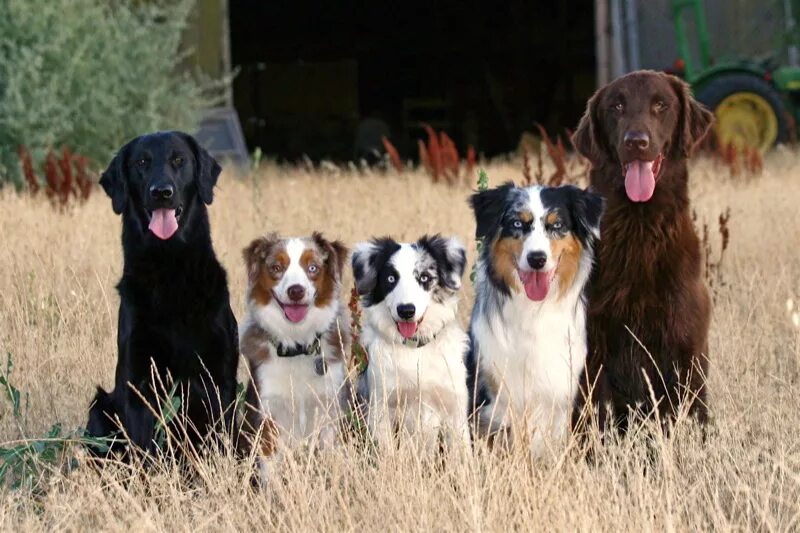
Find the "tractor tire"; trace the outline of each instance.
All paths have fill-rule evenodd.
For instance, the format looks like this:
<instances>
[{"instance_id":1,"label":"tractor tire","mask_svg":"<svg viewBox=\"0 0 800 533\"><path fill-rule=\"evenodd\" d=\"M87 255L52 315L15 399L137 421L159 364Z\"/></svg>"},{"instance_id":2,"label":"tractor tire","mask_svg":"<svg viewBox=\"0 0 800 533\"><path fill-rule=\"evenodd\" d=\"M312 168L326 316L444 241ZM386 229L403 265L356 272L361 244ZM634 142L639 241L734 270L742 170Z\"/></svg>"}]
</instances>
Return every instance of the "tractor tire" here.
<instances>
[{"instance_id":1,"label":"tractor tire","mask_svg":"<svg viewBox=\"0 0 800 533\"><path fill-rule=\"evenodd\" d=\"M755 75L742 73L731 73L717 76L699 87L695 94L696 99L715 113L716 118L715 131L718 142L725 144L732 142L765 151L775 144L787 142L789 138L789 120L785 105L780 94L771 84Z\"/></svg>"}]
</instances>

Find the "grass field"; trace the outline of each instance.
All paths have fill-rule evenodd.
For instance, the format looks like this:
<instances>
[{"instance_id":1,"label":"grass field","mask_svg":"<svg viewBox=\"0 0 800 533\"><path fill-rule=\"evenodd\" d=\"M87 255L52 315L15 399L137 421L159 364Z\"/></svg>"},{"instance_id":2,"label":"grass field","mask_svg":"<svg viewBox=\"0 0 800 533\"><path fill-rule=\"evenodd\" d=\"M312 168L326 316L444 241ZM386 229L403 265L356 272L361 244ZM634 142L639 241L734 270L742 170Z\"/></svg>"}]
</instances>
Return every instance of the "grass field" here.
<instances>
[{"instance_id":1,"label":"grass field","mask_svg":"<svg viewBox=\"0 0 800 533\"><path fill-rule=\"evenodd\" d=\"M689 425L682 425L670 441L647 433L604 447L591 465L571 449L535 464L518 452L502 458L479 447L472 457L455 457L442 468L433 468L410 453L371 457L347 446L318 457L299 456L288 461L286 478L262 491L250 489L246 474L253 465L218 456L197 466L200 475L186 483L168 464L152 470L146 482L133 470L113 466L101 474L80 465L71 469L45 469L36 491L0 489L0 530L68 529L210 531L275 527L282 530L589 530L797 530L800 526L800 330L791 322L787 299L800 300L800 155L783 149L768 156L762 176L731 181L726 170L705 159L692 167L692 198L700 220L709 222L712 244L718 248L717 216L730 206L730 245L720 270L724 286L718 286L710 340L712 367L709 381L714 425L704 445ZM110 388L113 381L118 298L113 287L121 274L120 223L103 192L97 190L88 203L59 214L42 198L32 199L7 190L0 194L0 355L12 354L15 365L10 379L23 393L23 417L13 418L9 403L0 397L0 440L6 447L24 438L43 436L58 421L67 432L81 427L96 383ZM265 167L254 182L223 174L210 212L215 249L228 272L235 314L242 314L245 277L240 250L256 235L270 231L301 235L317 230L351 243L381 233L408 240L433 231L456 235L469 245L469 263L475 259L474 223L465 201L470 188L431 184L423 173L371 175ZM495 164L487 168L492 183L519 178L518 164ZM466 322L473 293L466 281L460 316Z\"/></svg>"}]
</instances>

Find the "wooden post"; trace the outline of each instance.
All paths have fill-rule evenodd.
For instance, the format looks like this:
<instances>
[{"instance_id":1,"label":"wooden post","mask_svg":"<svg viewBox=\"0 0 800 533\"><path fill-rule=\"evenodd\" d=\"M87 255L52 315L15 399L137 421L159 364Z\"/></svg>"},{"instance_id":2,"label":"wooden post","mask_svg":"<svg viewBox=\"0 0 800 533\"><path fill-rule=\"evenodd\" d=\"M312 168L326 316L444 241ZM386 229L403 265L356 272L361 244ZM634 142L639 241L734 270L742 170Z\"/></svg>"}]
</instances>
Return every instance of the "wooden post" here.
<instances>
[{"instance_id":1,"label":"wooden post","mask_svg":"<svg viewBox=\"0 0 800 533\"><path fill-rule=\"evenodd\" d=\"M637 0L625 0L625 10L626 12L625 23L627 39L628 59L628 67L631 72L641 68L639 44L639 31L637 7Z\"/></svg>"},{"instance_id":2,"label":"wooden post","mask_svg":"<svg viewBox=\"0 0 800 533\"><path fill-rule=\"evenodd\" d=\"M622 22L622 9L621 0L610 0L610 12L612 34L611 38L612 48L612 77L616 78L622 75L627 71L623 49L623 34L624 30Z\"/></svg>"},{"instance_id":3,"label":"wooden post","mask_svg":"<svg viewBox=\"0 0 800 533\"><path fill-rule=\"evenodd\" d=\"M596 60L596 82L598 87L602 87L609 82L609 75L610 71L609 66L608 29L608 0L595 0L595 34L596 46L595 50Z\"/></svg>"}]
</instances>

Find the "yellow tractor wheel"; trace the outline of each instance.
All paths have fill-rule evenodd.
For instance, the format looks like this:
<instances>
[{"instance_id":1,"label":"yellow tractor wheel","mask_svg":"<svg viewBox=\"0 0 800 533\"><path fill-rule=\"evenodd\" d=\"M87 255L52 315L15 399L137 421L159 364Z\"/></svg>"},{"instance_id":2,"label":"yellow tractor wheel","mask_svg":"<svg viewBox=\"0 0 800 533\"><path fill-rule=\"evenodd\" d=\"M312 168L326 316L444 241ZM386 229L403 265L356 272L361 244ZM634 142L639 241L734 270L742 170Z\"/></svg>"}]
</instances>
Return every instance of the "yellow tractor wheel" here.
<instances>
[{"instance_id":1,"label":"yellow tractor wheel","mask_svg":"<svg viewBox=\"0 0 800 533\"><path fill-rule=\"evenodd\" d=\"M777 90L766 81L754 75L736 73L721 75L704 84L697 92L697 99L714 111L716 118L714 129L719 143L723 146L732 144L740 151L746 148L756 149L763 152L771 148L775 143L788 141L788 125L784 104Z\"/></svg>"}]
</instances>

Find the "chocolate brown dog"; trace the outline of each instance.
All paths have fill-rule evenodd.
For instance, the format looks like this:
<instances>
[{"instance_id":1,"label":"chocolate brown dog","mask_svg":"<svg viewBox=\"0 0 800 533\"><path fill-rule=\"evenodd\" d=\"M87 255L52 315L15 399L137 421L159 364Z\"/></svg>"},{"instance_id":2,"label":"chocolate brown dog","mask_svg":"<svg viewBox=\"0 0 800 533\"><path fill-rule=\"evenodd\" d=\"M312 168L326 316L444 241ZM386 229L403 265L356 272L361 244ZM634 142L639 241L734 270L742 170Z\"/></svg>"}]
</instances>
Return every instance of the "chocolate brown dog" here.
<instances>
[{"instance_id":1,"label":"chocolate brown dog","mask_svg":"<svg viewBox=\"0 0 800 533\"><path fill-rule=\"evenodd\" d=\"M620 78L595 92L572 140L578 151L592 162L591 188L605 197L607 206L601 221L601 237L596 256L597 262L589 293L588 330L589 351L583 379L584 392L597 407L601 430L611 420L622 433L627 430L631 413L646 417L658 413L666 428L679 412L682 401L689 400L688 411L704 424L708 416L705 382L708 364L708 331L711 307L707 290L703 282L699 242L693 227L688 194L687 157L706 134L714 116L692 98L687 83L670 75L651 71L638 71Z\"/></svg>"}]
</instances>

